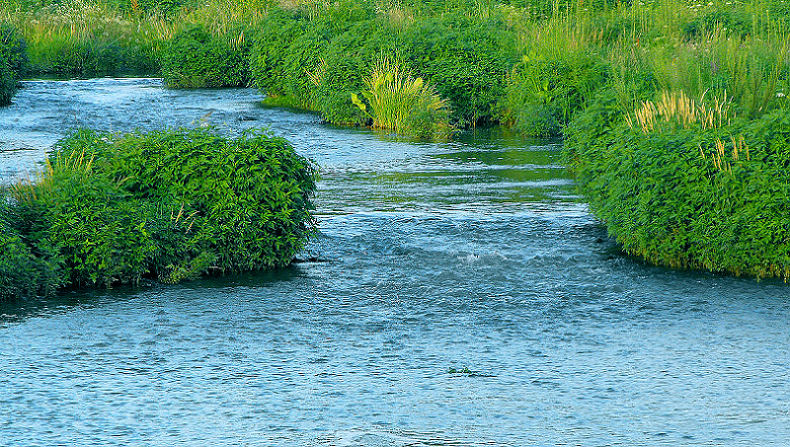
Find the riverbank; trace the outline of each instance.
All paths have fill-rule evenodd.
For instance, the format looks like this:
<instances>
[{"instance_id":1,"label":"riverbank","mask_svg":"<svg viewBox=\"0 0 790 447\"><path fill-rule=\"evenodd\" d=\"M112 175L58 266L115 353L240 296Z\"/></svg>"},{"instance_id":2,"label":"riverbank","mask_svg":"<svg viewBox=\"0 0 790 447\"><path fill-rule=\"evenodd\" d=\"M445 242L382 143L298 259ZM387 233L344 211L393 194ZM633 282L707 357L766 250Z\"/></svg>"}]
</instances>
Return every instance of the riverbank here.
<instances>
[{"instance_id":1,"label":"riverbank","mask_svg":"<svg viewBox=\"0 0 790 447\"><path fill-rule=\"evenodd\" d=\"M67 4L5 0L0 20L17 28L27 43L27 76L54 76L73 78L146 74L163 76L170 87L219 87L253 85L266 94L268 103L317 111L330 124L386 127L416 134L440 121L457 128L503 123L526 136L561 136L575 114L603 95L615 99L624 113L632 113L642 100L653 99L663 91L682 92L694 99L732 101L750 116L771 106L767 92L774 94L783 90L787 62L782 49L787 39L787 8L782 1L760 0L747 3L713 2L703 5L680 0L633 4L605 1L591 3L530 1L508 2L494 0L446 2L321 1L317 2L252 1L244 2L141 1L85 0ZM407 127L397 114L423 116ZM378 88L391 93L384 101L373 100ZM378 66L381 81L375 81ZM393 113L397 119L383 119Z\"/></svg>"}]
</instances>

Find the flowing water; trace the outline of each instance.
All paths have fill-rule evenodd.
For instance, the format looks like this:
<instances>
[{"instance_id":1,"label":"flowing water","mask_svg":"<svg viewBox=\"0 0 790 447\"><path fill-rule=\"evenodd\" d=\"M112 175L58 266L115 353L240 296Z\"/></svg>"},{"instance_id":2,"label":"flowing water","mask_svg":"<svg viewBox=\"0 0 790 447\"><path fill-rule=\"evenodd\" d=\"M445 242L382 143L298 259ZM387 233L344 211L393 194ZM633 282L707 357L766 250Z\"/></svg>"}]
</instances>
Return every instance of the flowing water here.
<instances>
[{"instance_id":1,"label":"flowing water","mask_svg":"<svg viewBox=\"0 0 790 447\"><path fill-rule=\"evenodd\" d=\"M119 131L213 124L227 134L261 126L287 138L322 168L318 208L321 233L303 256L319 258L281 271L197 281L175 286L154 285L95 292L69 292L55 299L0 304L0 446L88 445L203 446L333 446L718 445L769 446L790 444L790 291L785 284L662 269L622 256L580 199L562 166L558 144L512 138L493 129L469 132L446 144L414 143L367 131L323 126L314 115L258 106L261 97L250 89L177 91L163 89L159 80L108 80L27 82L11 107L0 109L0 172L8 180L32 172L56 140L79 126Z\"/></svg>"}]
</instances>

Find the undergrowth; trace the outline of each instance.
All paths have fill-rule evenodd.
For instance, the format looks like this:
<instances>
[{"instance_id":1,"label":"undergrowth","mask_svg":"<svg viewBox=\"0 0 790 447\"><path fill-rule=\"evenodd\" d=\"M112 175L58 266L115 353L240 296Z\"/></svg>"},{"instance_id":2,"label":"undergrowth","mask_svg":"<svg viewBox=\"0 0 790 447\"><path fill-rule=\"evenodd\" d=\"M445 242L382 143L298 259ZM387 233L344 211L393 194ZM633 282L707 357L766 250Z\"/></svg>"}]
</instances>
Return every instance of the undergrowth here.
<instances>
[{"instance_id":1,"label":"undergrowth","mask_svg":"<svg viewBox=\"0 0 790 447\"><path fill-rule=\"evenodd\" d=\"M287 266L314 231L312 197L316 188L313 164L297 154L284 139L263 135L246 135L236 139L224 139L208 129L124 134L105 134L82 130L60 142L43 170L34 178L10 186L3 195L0 230L0 297L47 294L66 287L108 287L120 284L138 284L144 277L170 283L203 276Z\"/></svg>"}]
</instances>

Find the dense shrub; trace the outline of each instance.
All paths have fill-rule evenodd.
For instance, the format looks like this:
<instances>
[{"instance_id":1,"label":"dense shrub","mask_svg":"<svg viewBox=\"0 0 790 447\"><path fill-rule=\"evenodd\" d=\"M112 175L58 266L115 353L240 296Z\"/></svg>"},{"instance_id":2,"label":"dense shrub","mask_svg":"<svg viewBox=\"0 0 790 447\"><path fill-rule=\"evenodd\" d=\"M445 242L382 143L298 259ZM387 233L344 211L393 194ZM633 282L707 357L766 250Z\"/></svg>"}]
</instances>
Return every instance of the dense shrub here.
<instances>
[{"instance_id":1,"label":"dense shrub","mask_svg":"<svg viewBox=\"0 0 790 447\"><path fill-rule=\"evenodd\" d=\"M0 54L0 106L10 105L11 99L16 92L17 84L14 74L8 67L8 64Z\"/></svg>"},{"instance_id":2,"label":"dense shrub","mask_svg":"<svg viewBox=\"0 0 790 447\"><path fill-rule=\"evenodd\" d=\"M318 88L318 109L328 122L344 125L362 125L368 123L368 116L363 113L349 100L352 94L359 94L365 87L364 79L369 75L376 61L383 56L389 56L402 61L399 42L399 28L390 21L380 16L371 20L362 20L353 24L344 32L333 38L326 48L322 76Z\"/></svg>"},{"instance_id":3,"label":"dense shrub","mask_svg":"<svg viewBox=\"0 0 790 447\"><path fill-rule=\"evenodd\" d=\"M50 260L34 255L30 248L6 221L6 216L0 219L0 300L18 297L29 297L53 293L63 282L59 272L58 265ZM5 214L6 210L0 209Z\"/></svg>"},{"instance_id":4,"label":"dense shrub","mask_svg":"<svg viewBox=\"0 0 790 447\"><path fill-rule=\"evenodd\" d=\"M328 69L332 69L337 61L328 56L330 44L336 36L346 33L351 28L367 22L375 15L366 2L341 1L330 5L325 5L317 10L306 7L290 10L277 8L271 11L258 28L251 58L251 65L255 86L267 95L267 103L298 107L310 110L328 110L323 105L323 98L345 90L344 86L335 84L324 76ZM344 47L343 51L357 51L352 47ZM346 108L350 111L350 102L346 101ZM366 73L361 71L359 80ZM370 36L358 36L365 40Z\"/></svg>"},{"instance_id":5,"label":"dense shrub","mask_svg":"<svg viewBox=\"0 0 790 447\"><path fill-rule=\"evenodd\" d=\"M622 244L625 251L660 265L766 277L790 278L790 179L787 168L790 163L790 119L785 111L780 110L767 114L755 121L738 120L723 128L668 127L652 132L632 128L621 120L600 119L601 115L612 117L612 108L599 106L587 110L569 127L568 158L581 190L589 200L592 211L605 222L609 232Z\"/></svg>"},{"instance_id":6,"label":"dense shrub","mask_svg":"<svg viewBox=\"0 0 790 447\"><path fill-rule=\"evenodd\" d=\"M0 23L0 106L8 105L16 91L18 82L21 78L26 68L27 60L25 41L14 28L7 24Z\"/></svg>"},{"instance_id":7,"label":"dense shrub","mask_svg":"<svg viewBox=\"0 0 790 447\"><path fill-rule=\"evenodd\" d=\"M51 157L46 171L35 182L19 184L12 188L4 215L8 217L0 230L0 243L15 250L0 257L0 296L18 296L49 292L60 287L103 286L138 283L144 276L170 283L203 275L287 266L314 230L311 199L315 188L313 167L283 139L262 135L249 135L229 141L208 130L166 131L143 134L113 135L81 131L61 142ZM18 279L29 277L37 280L29 284Z\"/></svg>"},{"instance_id":8,"label":"dense shrub","mask_svg":"<svg viewBox=\"0 0 790 447\"><path fill-rule=\"evenodd\" d=\"M223 35L212 35L203 26L193 25L176 34L167 46L162 57L162 72L165 84L173 88L210 88L246 86L249 82L249 46L242 30L238 29Z\"/></svg>"},{"instance_id":9,"label":"dense shrub","mask_svg":"<svg viewBox=\"0 0 790 447\"><path fill-rule=\"evenodd\" d=\"M567 54L560 58L547 58L536 55L525 57L513 70L509 76L505 94L500 102L500 121L509 125L524 135L549 137L559 135L573 115L584 107L588 101L606 80L606 68L599 58L581 54Z\"/></svg>"},{"instance_id":10,"label":"dense shrub","mask_svg":"<svg viewBox=\"0 0 790 447\"><path fill-rule=\"evenodd\" d=\"M486 17L471 16L462 12L451 12L444 15L417 20L403 32L402 52L409 67L435 85L440 96L448 100L455 120L466 125L471 125L494 121L497 103L503 95L507 74L516 62L515 42L504 18L494 13Z\"/></svg>"},{"instance_id":11,"label":"dense shrub","mask_svg":"<svg viewBox=\"0 0 790 447\"><path fill-rule=\"evenodd\" d=\"M276 10L271 13L259 28L253 48L250 62L255 86L266 94L270 103L287 105L308 109L314 109L313 92L314 88L307 73L314 71L319 64L322 51L328 40L322 30L314 25L304 11L294 11Z\"/></svg>"},{"instance_id":12,"label":"dense shrub","mask_svg":"<svg viewBox=\"0 0 790 447\"><path fill-rule=\"evenodd\" d=\"M28 61L27 51L27 46L25 41L21 34L11 25L0 23L0 58L5 60L9 69L16 74L18 79L24 74Z\"/></svg>"}]
</instances>

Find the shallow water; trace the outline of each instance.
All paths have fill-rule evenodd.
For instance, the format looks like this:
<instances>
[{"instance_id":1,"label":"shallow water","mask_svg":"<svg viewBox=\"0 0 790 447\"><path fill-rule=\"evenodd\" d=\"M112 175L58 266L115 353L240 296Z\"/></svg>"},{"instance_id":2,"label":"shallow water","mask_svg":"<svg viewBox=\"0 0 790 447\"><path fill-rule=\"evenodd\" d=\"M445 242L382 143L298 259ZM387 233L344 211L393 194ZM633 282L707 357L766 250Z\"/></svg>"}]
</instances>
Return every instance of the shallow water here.
<instances>
[{"instance_id":1,"label":"shallow water","mask_svg":"<svg viewBox=\"0 0 790 447\"><path fill-rule=\"evenodd\" d=\"M263 126L288 139L323 168L318 206L321 234L305 253L327 262L302 263L281 271L162 286L94 292L71 292L52 300L0 304L0 445L195 445L282 446L786 445L790 437L790 293L785 284L650 267L621 255L575 194L572 182L560 165L558 144L518 140L491 129L468 133L447 144L412 143L372 132L323 126L315 115L257 106L260 97L252 90L169 91L157 79L28 82L11 107L0 110L0 171L7 180L32 172L54 141L78 126L123 130L209 124L229 133ZM449 373L466 367L474 373Z\"/></svg>"}]
</instances>

